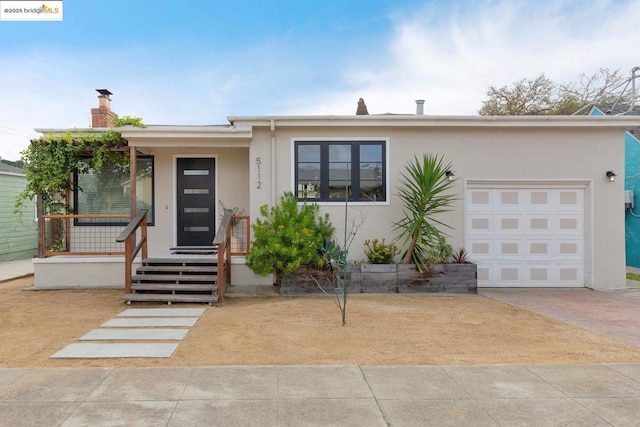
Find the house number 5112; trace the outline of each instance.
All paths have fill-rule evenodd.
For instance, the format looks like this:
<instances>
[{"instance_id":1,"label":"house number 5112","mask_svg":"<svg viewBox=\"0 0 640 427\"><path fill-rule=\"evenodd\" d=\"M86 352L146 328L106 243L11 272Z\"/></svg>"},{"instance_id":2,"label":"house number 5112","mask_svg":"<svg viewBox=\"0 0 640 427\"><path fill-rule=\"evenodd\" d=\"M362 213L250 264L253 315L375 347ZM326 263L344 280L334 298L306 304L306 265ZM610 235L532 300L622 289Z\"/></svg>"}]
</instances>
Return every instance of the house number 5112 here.
<instances>
[{"instance_id":1,"label":"house number 5112","mask_svg":"<svg viewBox=\"0 0 640 427\"><path fill-rule=\"evenodd\" d=\"M256 158L257 172L257 189L261 189L262 188L261 175L261 171L260 167L261 163L261 158L259 157Z\"/></svg>"}]
</instances>

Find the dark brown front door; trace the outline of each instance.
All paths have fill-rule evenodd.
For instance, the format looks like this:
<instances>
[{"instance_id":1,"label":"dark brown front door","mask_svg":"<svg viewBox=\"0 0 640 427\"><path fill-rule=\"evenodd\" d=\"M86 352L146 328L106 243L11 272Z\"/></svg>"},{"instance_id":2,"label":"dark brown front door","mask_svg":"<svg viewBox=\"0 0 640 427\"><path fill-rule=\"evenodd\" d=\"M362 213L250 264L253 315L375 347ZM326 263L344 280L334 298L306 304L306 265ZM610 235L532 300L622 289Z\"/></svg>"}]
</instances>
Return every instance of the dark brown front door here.
<instances>
[{"instance_id":1,"label":"dark brown front door","mask_svg":"<svg viewBox=\"0 0 640 427\"><path fill-rule=\"evenodd\" d=\"M211 246L215 233L215 160L211 158L177 158L177 246L181 247L206 246Z\"/></svg>"}]
</instances>

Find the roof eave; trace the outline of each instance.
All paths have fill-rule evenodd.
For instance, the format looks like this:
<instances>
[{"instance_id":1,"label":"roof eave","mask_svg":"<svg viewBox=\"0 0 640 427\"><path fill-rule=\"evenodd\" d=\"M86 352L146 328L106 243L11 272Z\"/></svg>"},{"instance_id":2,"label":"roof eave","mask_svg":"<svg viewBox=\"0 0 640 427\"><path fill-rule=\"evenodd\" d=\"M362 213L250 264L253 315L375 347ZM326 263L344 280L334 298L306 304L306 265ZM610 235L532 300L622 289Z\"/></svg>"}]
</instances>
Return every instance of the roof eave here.
<instances>
[{"instance_id":1,"label":"roof eave","mask_svg":"<svg viewBox=\"0 0 640 427\"><path fill-rule=\"evenodd\" d=\"M632 128L640 126L640 118L629 116L430 116L408 115L387 115L345 116L324 115L320 116L229 116L228 120L238 125L247 126L269 126L273 123L278 126L293 126L298 127L321 126L377 126L392 127L396 126L409 127L607 127Z\"/></svg>"}]
</instances>

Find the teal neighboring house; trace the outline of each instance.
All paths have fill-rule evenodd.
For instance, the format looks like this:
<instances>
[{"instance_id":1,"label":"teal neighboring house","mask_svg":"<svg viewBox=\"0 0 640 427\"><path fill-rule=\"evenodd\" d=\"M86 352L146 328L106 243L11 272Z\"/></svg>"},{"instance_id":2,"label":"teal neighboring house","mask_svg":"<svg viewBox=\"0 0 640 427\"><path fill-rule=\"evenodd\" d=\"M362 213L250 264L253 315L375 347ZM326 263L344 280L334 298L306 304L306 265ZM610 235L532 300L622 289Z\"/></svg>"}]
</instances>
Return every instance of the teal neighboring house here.
<instances>
[{"instance_id":1,"label":"teal neighboring house","mask_svg":"<svg viewBox=\"0 0 640 427\"><path fill-rule=\"evenodd\" d=\"M633 192L635 202L633 209L625 209L625 236L626 258L626 265L640 268L640 158L640 128L636 128L625 133L625 169L624 173L625 179L625 190L629 190ZM590 114L593 115L640 115L640 105L635 105L632 109L628 104L611 107L600 105L592 107Z\"/></svg>"},{"instance_id":2,"label":"teal neighboring house","mask_svg":"<svg viewBox=\"0 0 640 427\"><path fill-rule=\"evenodd\" d=\"M26 183L26 178L23 170L0 161L0 262L11 261L30 258L37 253L37 226L35 210L35 201L25 203L22 218L18 218L13 212L16 196L24 190Z\"/></svg>"}]
</instances>

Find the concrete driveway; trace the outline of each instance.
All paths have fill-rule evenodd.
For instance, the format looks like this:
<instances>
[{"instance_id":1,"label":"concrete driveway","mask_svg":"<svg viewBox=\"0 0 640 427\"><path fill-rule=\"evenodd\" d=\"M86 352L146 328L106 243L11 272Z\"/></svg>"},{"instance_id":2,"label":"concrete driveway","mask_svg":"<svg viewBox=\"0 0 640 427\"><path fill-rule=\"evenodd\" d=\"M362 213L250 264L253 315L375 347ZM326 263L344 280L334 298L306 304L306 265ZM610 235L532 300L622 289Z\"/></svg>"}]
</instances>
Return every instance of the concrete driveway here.
<instances>
[{"instance_id":1,"label":"concrete driveway","mask_svg":"<svg viewBox=\"0 0 640 427\"><path fill-rule=\"evenodd\" d=\"M485 288L478 291L480 295L526 309L534 312L596 333L623 343L640 348L640 296L634 292L604 292L581 288Z\"/></svg>"}]
</instances>

